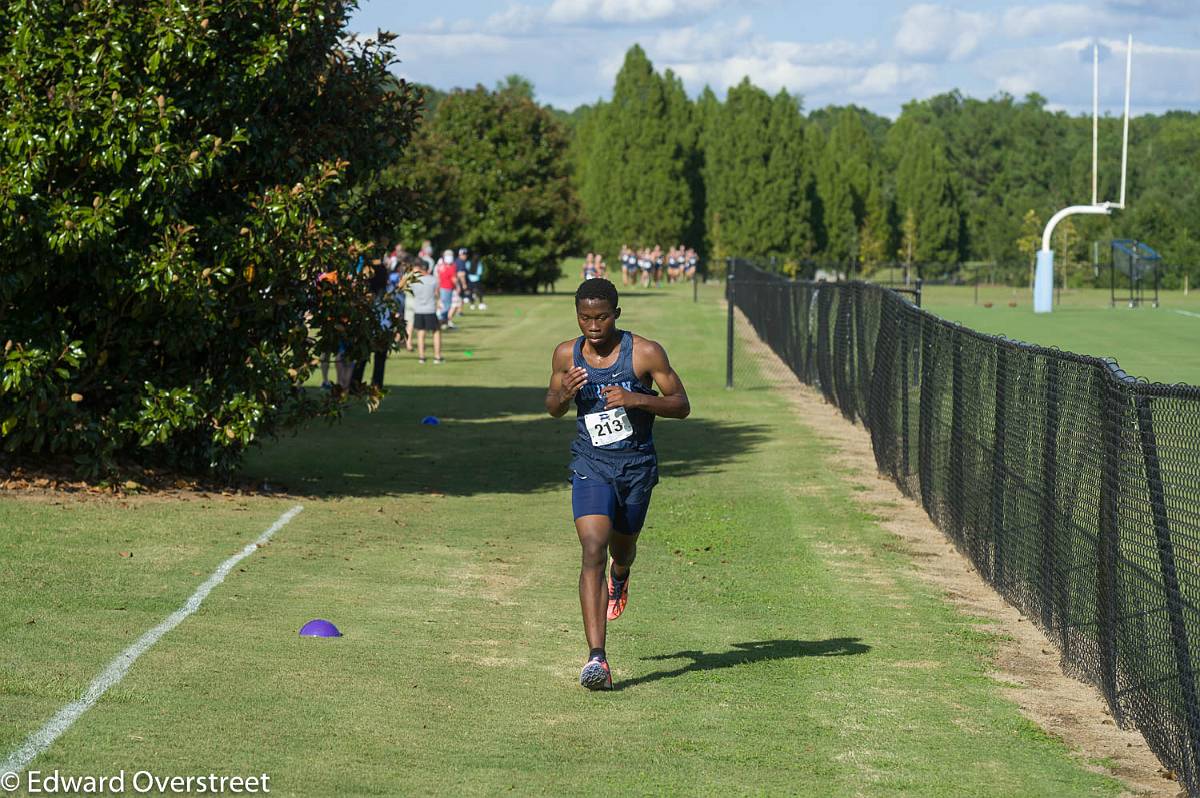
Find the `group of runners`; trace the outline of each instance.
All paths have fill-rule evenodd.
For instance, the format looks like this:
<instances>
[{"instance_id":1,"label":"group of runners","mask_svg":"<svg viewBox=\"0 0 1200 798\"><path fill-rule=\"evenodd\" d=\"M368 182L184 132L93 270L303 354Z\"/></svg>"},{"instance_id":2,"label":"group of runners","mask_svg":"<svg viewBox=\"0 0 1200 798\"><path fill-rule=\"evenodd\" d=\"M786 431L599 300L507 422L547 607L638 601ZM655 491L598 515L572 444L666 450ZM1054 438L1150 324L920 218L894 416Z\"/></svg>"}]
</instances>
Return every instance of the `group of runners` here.
<instances>
[{"instance_id":1,"label":"group of runners","mask_svg":"<svg viewBox=\"0 0 1200 798\"><path fill-rule=\"evenodd\" d=\"M619 253L622 286L662 286L666 283L672 283L695 278L699 267L699 257L694 249L681 245L668 249L665 255L660 245L659 247L635 249L623 244ZM607 277L608 268L601 254L588 252L581 268L582 280Z\"/></svg>"},{"instance_id":2,"label":"group of runners","mask_svg":"<svg viewBox=\"0 0 1200 798\"><path fill-rule=\"evenodd\" d=\"M664 254L661 247L635 249L626 245L621 247L620 258L622 266L622 285L627 286L640 284L644 287L655 285L662 288L664 281L671 283L692 279L696 276L699 265L699 257L694 249L680 245L671 248Z\"/></svg>"}]
</instances>

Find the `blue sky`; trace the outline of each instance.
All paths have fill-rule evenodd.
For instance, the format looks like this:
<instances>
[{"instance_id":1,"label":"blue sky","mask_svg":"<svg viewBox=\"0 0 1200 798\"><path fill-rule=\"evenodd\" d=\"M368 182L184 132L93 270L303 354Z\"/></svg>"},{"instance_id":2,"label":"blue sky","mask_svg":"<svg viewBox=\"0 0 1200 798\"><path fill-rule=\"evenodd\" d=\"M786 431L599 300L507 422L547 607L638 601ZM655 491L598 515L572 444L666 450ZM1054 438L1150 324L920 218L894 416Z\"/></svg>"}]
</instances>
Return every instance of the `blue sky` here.
<instances>
[{"instance_id":1,"label":"blue sky","mask_svg":"<svg viewBox=\"0 0 1200 798\"><path fill-rule=\"evenodd\" d=\"M1033 90L1045 96L1052 108L1077 112L1091 109L1091 44L1101 44L1101 110L1120 115L1126 35L1134 34L1133 111L1158 113L1173 108L1200 111L1200 0L1108 0L1004 3L991 0L927 3L886 0L795 2L776 0L454 0L411 3L394 0L362 0L350 27L365 34L381 28L400 34L398 75L442 88L493 84L507 74L520 73L533 81L539 100L567 109L608 95L627 47L639 42L658 69L674 69L694 97L707 83L720 93L746 76L770 92L785 88L803 96L806 109L853 102L894 118L904 102L956 88L968 95L985 98L1004 91L1020 97Z\"/></svg>"}]
</instances>

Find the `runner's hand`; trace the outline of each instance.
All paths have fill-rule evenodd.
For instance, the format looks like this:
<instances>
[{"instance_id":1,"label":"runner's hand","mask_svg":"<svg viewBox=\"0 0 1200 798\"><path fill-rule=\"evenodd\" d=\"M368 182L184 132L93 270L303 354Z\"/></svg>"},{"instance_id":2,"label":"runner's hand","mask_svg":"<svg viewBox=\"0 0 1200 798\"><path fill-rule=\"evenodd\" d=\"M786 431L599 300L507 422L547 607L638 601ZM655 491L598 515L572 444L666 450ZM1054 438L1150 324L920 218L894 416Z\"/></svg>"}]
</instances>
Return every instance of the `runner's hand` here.
<instances>
[{"instance_id":1,"label":"runner's hand","mask_svg":"<svg viewBox=\"0 0 1200 798\"><path fill-rule=\"evenodd\" d=\"M619 407L630 407L634 406L635 402L629 400L637 394L618 385L611 385L602 389L602 394L606 400L605 410L610 410Z\"/></svg>"},{"instance_id":2,"label":"runner's hand","mask_svg":"<svg viewBox=\"0 0 1200 798\"><path fill-rule=\"evenodd\" d=\"M576 366L568 370L563 381L562 391L565 400L573 399L581 388L587 381L587 373L586 369Z\"/></svg>"}]
</instances>

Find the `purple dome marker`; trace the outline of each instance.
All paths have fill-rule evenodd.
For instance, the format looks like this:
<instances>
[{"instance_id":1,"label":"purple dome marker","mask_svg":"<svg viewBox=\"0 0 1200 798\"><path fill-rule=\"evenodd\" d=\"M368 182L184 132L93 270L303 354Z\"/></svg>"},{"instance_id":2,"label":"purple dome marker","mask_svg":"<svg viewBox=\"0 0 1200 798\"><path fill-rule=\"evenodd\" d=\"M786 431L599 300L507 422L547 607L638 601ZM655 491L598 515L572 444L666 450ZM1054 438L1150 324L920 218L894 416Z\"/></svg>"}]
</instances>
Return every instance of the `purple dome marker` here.
<instances>
[{"instance_id":1,"label":"purple dome marker","mask_svg":"<svg viewBox=\"0 0 1200 798\"><path fill-rule=\"evenodd\" d=\"M300 636L319 637L339 637L343 635L332 622L322 619L315 619L308 622L299 630Z\"/></svg>"}]
</instances>

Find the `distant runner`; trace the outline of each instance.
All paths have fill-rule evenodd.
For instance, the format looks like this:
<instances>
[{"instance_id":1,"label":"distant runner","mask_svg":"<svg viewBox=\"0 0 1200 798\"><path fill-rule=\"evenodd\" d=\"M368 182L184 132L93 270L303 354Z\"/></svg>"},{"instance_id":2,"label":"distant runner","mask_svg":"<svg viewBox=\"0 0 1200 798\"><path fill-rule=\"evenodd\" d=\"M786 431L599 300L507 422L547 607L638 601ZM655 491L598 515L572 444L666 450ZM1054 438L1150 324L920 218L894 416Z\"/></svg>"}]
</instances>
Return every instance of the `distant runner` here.
<instances>
[{"instance_id":1,"label":"distant runner","mask_svg":"<svg viewBox=\"0 0 1200 798\"><path fill-rule=\"evenodd\" d=\"M605 652L606 620L616 620L627 606L630 569L636 555L637 538L645 520L653 488L658 481L657 457L651 432L655 416L685 419L690 413L690 403L682 383L660 344L615 327L621 314L616 287L605 278L591 278L579 286L574 299L581 337L558 344L553 354L552 375L544 404L553 417L563 417L573 400L577 408L577 435L571 446L572 509L582 550L579 591L585 634L590 651L580 676L581 685L591 690L611 689L613 680ZM607 582L604 575L610 551L613 559ZM650 386L658 385L661 396Z\"/></svg>"}]
</instances>

